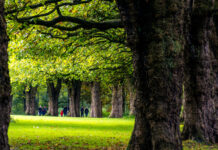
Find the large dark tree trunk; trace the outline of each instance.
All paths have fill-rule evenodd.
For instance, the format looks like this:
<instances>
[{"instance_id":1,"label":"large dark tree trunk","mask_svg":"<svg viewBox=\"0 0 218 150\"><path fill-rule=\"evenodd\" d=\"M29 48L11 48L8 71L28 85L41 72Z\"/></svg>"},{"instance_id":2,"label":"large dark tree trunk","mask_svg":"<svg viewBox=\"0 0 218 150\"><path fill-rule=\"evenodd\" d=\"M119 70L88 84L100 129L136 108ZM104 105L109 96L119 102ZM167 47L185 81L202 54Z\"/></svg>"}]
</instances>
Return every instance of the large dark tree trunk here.
<instances>
[{"instance_id":1,"label":"large dark tree trunk","mask_svg":"<svg viewBox=\"0 0 218 150\"><path fill-rule=\"evenodd\" d=\"M112 91L112 108L110 116L112 118L121 118L123 115L123 88L122 86L117 84L118 85L114 85Z\"/></svg>"},{"instance_id":2,"label":"large dark tree trunk","mask_svg":"<svg viewBox=\"0 0 218 150\"><path fill-rule=\"evenodd\" d=\"M182 100L181 101L182 91L183 69L183 55L184 45L183 28L184 0L169 0L165 1L161 0L139 0L135 1L125 0L117 0L118 6L125 29L127 33L127 38L128 44L133 53L134 74L136 81L136 96L137 98L135 102L136 112L135 126L128 148L132 150L182 150L182 145L179 127L180 123L179 118Z\"/></svg>"},{"instance_id":3,"label":"large dark tree trunk","mask_svg":"<svg viewBox=\"0 0 218 150\"><path fill-rule=\"evenodd\" d=\"M37 87L33 87L32 86L28 87L30 89L27 89L26 93L25 91L26 97L26 109L25 113L28 115L35 115L35 111L36 99Z\"/></svg>"},{"instance_id":4,"label":"large dark tree trunk","mask_svg":"<svg viewBox=\"0 0 218 150\"><path fill-rule=\"evenodd\" d=\"M215 27L213 29L212 34L213 32L212 36L213 35L211 40L214 44L212 46L213 51L215 59L214 64L213 62L213 67L215 75L215 82L214 86L215 94L215 102L216 118L214 128L215 140L217 144L218 142L218 15L214 15L214 19Z\"/></svg>"},{"instance_id":5,"label":"large dark tree trunk","mask_svg":"<svg viewBox=\"0 0 218 150\"><path fill-rule=\"evenodd\" d=\"M98 82L92 82L91 87L91 117L99 118L102 117L102 106L100 98L100 83Z\"/></svg>"},{"instance_id":6,"label":"large dark tree trunk","mask_svg":"<svg viewBox=\"0 0 218 150\"><path fill-rule=\"evenodd\" d=\"M48 108L49 106L47 114L53 116L58 116L58 101L59 95L61 88L61 79L58 79L56 85L56 87L53 81L47 81L47 87L49 99Z\"/></svg>"},{"instance_id":7,"label":"large dark tree trunk","mask_svg":"<svg viewBox=\"0 0 218 150\"><path fill-rule=\"evenodd\" d=\"M0 113L0 149L3 150L9 150L8 137L7 133L8 131L8 127L10 120L11 102L11 98L10 93L11 91L9 74L8 67L8 53L7 55L8 39L9 41L6 31L6 22L4 16L4 0L0 0Z\"/></svg>"},{"instance_id":8,"label":"large dark tree trunk","mask_svg":"<svg viewBox=\"0 0 218 150\"><path fill-rule=\"evenodd\" d=\"M80 115L80 98L81 88L82 82L78 80L66 80L65 83L67 84L68 90L69 106L70 116L73 117L79 117Z\"/></svg>"},{"instance_id":9,"label":"large dark tree trunk","mask_svg":"<svg viewBox=\"0 0 218 150\"><path fill-rule=\"evenodd\" d=\"M136 93L135 89L134 84L131 80L131 78L129 82L128 83L129 100L130 110L129 114L131 115L135 115L135 107Z\"/></svg>"},{"instance_id":10,"label":"large dark tree trunk","mask_svg":"<svg viewBox=\"0 0 218 150\"><path fill-rule=\"evenodd\" d=\"M216 142L216 129L214 128L216 120L215 95L215 90L214 85L216 84L215 77L215 73L213 69L213 62L215 62L214 54L212 50L212 46L210 42L213 34L214 25L212 15L210 15L210 10L213 6L212 1L208 2L202 1L195 1L194 8L191 8L192 12L190 15L189 35L187 37L187 47L185 53L185 93L184 116L184 127L182 135L184 139L193 139L201 142L214 143Z\"/></svg>"}]
</instances>

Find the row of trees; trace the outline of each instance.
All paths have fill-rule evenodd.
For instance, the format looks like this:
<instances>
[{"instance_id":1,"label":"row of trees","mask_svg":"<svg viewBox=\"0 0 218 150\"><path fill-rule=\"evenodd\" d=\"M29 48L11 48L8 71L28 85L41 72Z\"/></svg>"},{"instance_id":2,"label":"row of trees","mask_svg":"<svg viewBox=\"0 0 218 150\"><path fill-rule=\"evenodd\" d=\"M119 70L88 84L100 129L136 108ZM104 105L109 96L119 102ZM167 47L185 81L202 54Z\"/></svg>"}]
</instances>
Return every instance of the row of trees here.
<instances>
[{"instance_id":1,"label":"row of trees","mask_svg":"<svg viewBox=\"0 0 218 150\"><path fill-rule=\"evenodd\" d=\"M196 1L188 0L170 0L166 1L158 0L150 0L146 1L142 0L132 1L126 0L108 1L101 0L93 2L91 1L40 0L36 2L22 1L13 1L7 0L6 12L8 19L14 22L16 27L23 29L27 27L33 27L42 34L64 40L70 41L70 51L78 48L77 41L79 41L79 47L83 46L95 49L92 45L97 45L104 49L105 41L117 43L127 44L133 54L133 64L135 81L136 97L135 103L136 109L136 118L134 130L129 145L128 149L140 149L177 150L182 149L181 137L179 128L180 120L179 118L182 104L183 84L185 89L184 116L184 126L183 139L189 138L202 141L214 143L218 141L217 98L217 73L217 18L216 11L217 1L210 1L200 0ZM7 129L9 120L10 102L10 86L8 74L6 48L7 50L7 38L5 28L5 19L0 19L2 34L0 38L2 56L2 76L3 82L0 89L5 89L0 93L1 105L1 110L5 110L0 123L2 132L1 137L1 149L8 149L7 134ZM127 41L123 40L125 36L124 32L119 32L124 26L127 36ZM3 2L1 0L0 16L3 18ZM120 95L121 91L112 93L117 96ZM47 54L53 54L48 48ZM89 70L96 70L96 68L88 69ZM106 48L110 50L110 46Z\"/></svg>"},{"instance_id":2,"label":"row of trees","mask_svg":"<svg viewBox=\"0 0 218 150\"><path fill-rule=\"evenodd\" d=\"M108 85L105 83L100 84L100 82L82 82L78 80L73 80L69 83L64 83L59 79L49 83L47 83L47 87L41 86L42 87L36 86L37 87L29 86L20 86L16 93L14 92L12 103L12 110L13 114L21 113L22 115L24 111L28 115L35 115L38 110L39 106L48 106L48 110L47 115L57 116L59 108L69 107L69 116L74 117L80 117L80 107L89 107L91 110L90 117L95 117L99 118L102 117L102 109L104 109L106 114L103 116L107 116L110 111L111 113L110 117L117 118L123 117L124 114L129 113L130 115L134 115L134 107L130 107L134 101L134 98L130 96L134 95L133 91L128 90L130 89L126 83L119 83Z\"/></svg>"}]
</instances>

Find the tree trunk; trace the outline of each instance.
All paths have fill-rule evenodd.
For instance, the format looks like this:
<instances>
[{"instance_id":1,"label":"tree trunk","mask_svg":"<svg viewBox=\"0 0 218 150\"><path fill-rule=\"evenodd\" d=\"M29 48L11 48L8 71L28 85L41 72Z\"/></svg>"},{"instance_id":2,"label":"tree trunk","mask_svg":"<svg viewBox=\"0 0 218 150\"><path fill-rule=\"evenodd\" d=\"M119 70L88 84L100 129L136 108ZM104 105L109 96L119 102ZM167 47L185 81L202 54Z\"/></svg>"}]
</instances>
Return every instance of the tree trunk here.
<instances>
[{"instance_id":1,"label":"tree trunk","mask_svg":"<svg viewBox=\"0 0 218 150\"><path fill-rule=\"evenodd\" d=\"M128 149L133 150L182 150L182 145L179 127L180 123L179 118L182 100L181 101L182 91L183 69L183 53L184 47L183 26L184 0L169 0L165 1L161 0L139 0L135 1L125 0L117 0L118 6L125 29L127 33L127 42L133 53L134 76L136 80L136 96L137 98L135 102L136 112L135 127L129 144Z\"/></svg>"},{"instance_id":2,"label":"tree trunk","mask_svg":"<svg viewBox=\"0 0 218 150\"><path fill-rule=\"evenodd\" d=\"M214 27L212 32L214 37L211 39L213 39L212 42L215 43L212 47L215 59L214 63L213 64L213 68L215 75L215 83L214 87L215 93L215 108L216 114L215 112L216 118L214 128L215 140L217 144L218 142L218 15L214 15L214 19L215 27Z\"/></svg>"},{"instance_id":3,"label":"tree trunk","mask_svg":"<svg viewBox=\"0 0 218 150\"><path fill-rule=\"evenodd\" d=\"M184 127L182 135L184 139L191 139L202 142L211 143L216 143L215 127L214 129L216 117L215 110L216 112L215 103L215 90L214 85L216 85L215 80L215 73L213 69L213 62L217 61L215 60L211 45L210 43L212 34L213 34L212 29L214 29L214 25L212 15L209 14L209 9L213 6L212 2L207 2L207 6L204 1L196 1L191 16L191 20L189 28L189 34L187 38L187 47L185 53L185 94L184 117ZM204 8L200 7L205 3ZM198 13L200 9L202 12Z\"/></svg>"},{"instance_id":4,"label":"tree trunk","mask_svg":"<svg viewBox=\"0 0 218 150\"><path fill-rule=\"evenodd\" d=\"M22 93L23 105L23 109L25 113L26 110L26 97L25 88L24 86L23 95Z\"/></svg>"},{"instance_id":5,"label":"tree trunk","mask_svg":"<svg viewBox=\"0 0 218 150\"><path fill-rule=\"evenodd\" d=\"M131 82L133 81L129 81L128 86L129 97L130 109L130 113L128 114L133 115L135 115L135 106L136 94L135 90L134 83Z\"/></svg>"},{"instance_id":6,"label":"tree trunk","mask_svg":"<svg viewBox=\"0 0 218 150\"><path fill-rule=\"evenodd\" d=\"M125 114L126 110L126 97L125 88L126 87L122 86L123 90L122 88L122 92L123 104L122 109L123 107L123 114Z\"/></svg>"},{"instance_id":7,"label":"tree trunk","mask_svg":"<svg viewBox=\"0 0 218 150\"><path fill-rule=\"evenodd\" d=\"M11 103L12 100L10 94L11 90L9 74L8 65L8 53L7 55L8 39L9 41L6 31L6 22L4 16L4 0L0 0L0 112L1 110L0 117L0 149L3 150L9 150L8 137L7 133L8 131L8 126L10 121Z\"/></svg>"},{"instance_id":8,"label":"tree trunk","mask_svg":"<svg viewBox=\"0 0 218 150\"><path fill-rule=\"evenodd\" d=\"M114 85L112 91L112 108L110 116L112 118L121 118L123 115L123 87L120 85Z\"/></svg>"},{"instance_id":9,"label":"tree trunk","mask_svg":"<svg viewBox=\"0 0 218 150\"><path fill-rule=\"evenodd\" d=\"M47 87L49 99L48 105L49 109L48 107L48 113L46 114L53 116L58 116L58 101L59 95L61 88L61 79L58 79L57 82L56 87L53 81L47 81Z\"/></svg>"},{"instance_id":10,"label":"tree trunk","mask_svg":"<svg viewBox=\"0 0 218 150\"><path fill-rule=\"evenodd\" d=\"M30 86L28 90L28 91L25 92L26 96L26 109L25 113L28 115L35 115L35 107L36 99L37 87L34 87Z\"/></svg>"},{"instance_id":11,"label":"tree trunk","mask_svg":"<svg viewBox=\"0 0 218 150\"><path fill-rule=\"evenodd\" d=\"M94 81L91 85L91 117L97 118L101 118L102 116L102 106L100 98L100 83L95 81L95 83Z\"/></svg>"},{"instance_id":12,"label":"tree trunk","mask_svg":"<svg viewBox=\"0 0 218 150\"><path fill-rule=\"evenodd\" d=\"M77 80L66 80L65 82L67 85L68 89L69 105L70 116L73 117L80 117L80 101L81 85L81 81Z\"/></svg>"}]
</instances>

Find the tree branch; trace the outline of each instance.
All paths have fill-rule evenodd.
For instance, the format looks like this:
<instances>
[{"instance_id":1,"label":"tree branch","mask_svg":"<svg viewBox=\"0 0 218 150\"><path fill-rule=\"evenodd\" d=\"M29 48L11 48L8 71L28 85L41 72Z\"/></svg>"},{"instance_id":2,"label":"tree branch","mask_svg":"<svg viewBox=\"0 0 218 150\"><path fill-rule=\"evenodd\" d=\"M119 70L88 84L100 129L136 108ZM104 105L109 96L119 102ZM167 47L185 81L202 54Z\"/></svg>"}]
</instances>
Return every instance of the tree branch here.
<instances>
[{"instance_id":1,"label":"tree branch","mask_svg":"<svg viewBox=\"0 0 218 150\"><path fill-rule=\"evenodd\" d=\"M61 30L70 31L74 31L80 28L89 29L96 28L100 30L105 30L113 28L122 28L123 26L121 22L121 20L115 20L100 22L88 21L81 19L73 17L67 16L61 16L57 17L50 21L46 21L41 19L32 19L35 17L33 16L29 17L17 18L15 19L20 23L24 23L36 25L41 25L43 26L57 28ZM59 23L62 22L67 22L79 24L77 26L71 27L66 27L57 25L55 24Z\"/></svg>"},{"instance_id":2,"label":"tree branch","mask_svg":"<svg viewBox=\"0 0 218 150\"><path fill-rule=\"evenodd\" d=\"M7 12L7 9L5 13L6 15L15 13L23 11L30 8L31 9L36 9L43 6L54 3L60 2L63 0L48 0L43 3L34 4L29 6L26 5L29 3L26 3L24 7L12 9L13 10L8 10ZM89 0L85 1L79 0L80 1L75 1L71 3L68 2L67 4L67 2L57 5L59 7L70 5L69 6L75 5L88 3L92 1L93 0Z\"/></svg>"}]
</instances>

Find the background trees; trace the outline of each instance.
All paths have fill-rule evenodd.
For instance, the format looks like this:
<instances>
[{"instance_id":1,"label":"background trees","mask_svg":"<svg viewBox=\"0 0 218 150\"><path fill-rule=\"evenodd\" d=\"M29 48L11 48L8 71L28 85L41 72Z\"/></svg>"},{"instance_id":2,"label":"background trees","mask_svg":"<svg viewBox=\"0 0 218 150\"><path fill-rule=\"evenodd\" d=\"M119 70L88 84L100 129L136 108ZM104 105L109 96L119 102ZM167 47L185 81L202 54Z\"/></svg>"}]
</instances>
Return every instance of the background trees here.
<instances>
[{"instance_id":1,"label":"background trees","mask_svg":"<svg viewBox=\"0 0 218 150\"><path fill-rule=\"evenodd\" d=\"M185 53L186 66L185 69L186 76L185 85L185 98L184 113L185 111L184 120L184 126L183 135L184 139L194 139L200 141L215 143L217 135L216 123L216 119L215 98L216 100L214 84L216 86L215 76L215 72L213 64L217 61L214 56L212 44L215 44L216 36L216 31L214 30L214 26L213 17L210 11L214 5L213 1L205 3L204 1L194 2L194 6L190 8L194 11L190 12L189 34L187 37L187 47ZM198 11L201 10L201 12Z\"/></svg>"},{"instance_id":2,"label":"background trees","mask_svg":"<svg viewBox=\"0 0 218 150\"><path fill-rule=\"evenodd\" d=\"M71 116L79 116L80 86L76 83L81 81L90 82L103 82L111 84L116 80L124 78L132 73L131 60L131 54L128 48L124 46L125 41L124 37L125 37L124 33L122 29L112 29L107 31L103 31L96 29L91 29L88 31L82 29L76 32L75 34L69 31L45 28L41 26L31 26L23 22L17 30L16 34L19 33L20 37L12 33L11 36L15 39L23 39L22 43L18 47L23 51L17 51L16 53L19 57L32 59L37 61L41 64L39 73L43 74L43 86L45 86L45 82L49 83L48 80L55 80L58 78L64 82L68 86L69 104ZM116 5L106 2L105 4L97 3L88 4L88 10L84 11L80 10L85 6L77 6L74 8L74 12L78 12L75 16L77 17L88 18L82 14L87 11L91 12L88 17L94 19L101 21L117 17L118 11L113 9ZM91 111L92 117L97 117L101 116L101 106L96 110L97 106L100 106L100 98L96 97L96 90L92 91L93 102ZM39 10L31 9L30 8L22 10L31 14L36 14ZM104 8L102 11L98 12L91 10L97 6ZM10 23L11 27L15 24L19 26L16 21L11 21ZM72 12L66 12L63 8L63 14L72 15ZM112 10L111 17L108 13L108 10ZM48 97L52 98L51 94L48 94ZM98 99L98 103L94 103L96 99ZM97 116L94 112L99 112ZM59 93L57 92L47 92L50 93ZM66 26L67 24L59 23ZM56 105L56 113L58 107ZM20 13L22 17L22 12L20 12ZM53 87L52 85L47 87ZM40 8L43 10L44 7Z\"/></svg>"}]
</instances>

